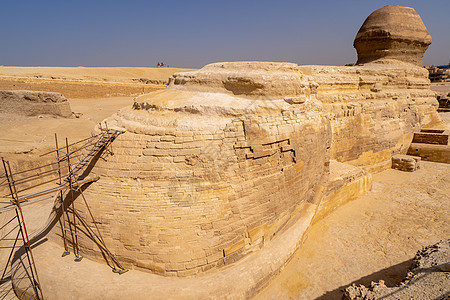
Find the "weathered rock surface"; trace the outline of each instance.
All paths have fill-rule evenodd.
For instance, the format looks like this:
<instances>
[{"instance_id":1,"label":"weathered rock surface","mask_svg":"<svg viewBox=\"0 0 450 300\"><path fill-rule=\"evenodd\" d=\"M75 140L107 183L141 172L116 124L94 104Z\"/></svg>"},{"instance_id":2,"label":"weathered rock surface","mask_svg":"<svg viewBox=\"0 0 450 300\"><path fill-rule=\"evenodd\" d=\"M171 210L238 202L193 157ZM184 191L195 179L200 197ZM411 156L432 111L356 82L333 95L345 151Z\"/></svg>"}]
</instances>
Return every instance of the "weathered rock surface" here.
<instances>
[{"instance_id":1,"label":"weathered rock surface","mask_svg":"<svg viewBox=\"0 0 450 300\"><path fill-rule=\"evenodd\" d=\"M127 131L114 142L114 155L98 162L93 172L103 179L87 189L86 194L90 199L98 199L92 206L97 216L102 216L102 230L107 244L112 245L119 260L169 276L189 276L234 262L265 245L301 214L305 203L314 203L328 175L329 157L370 171L390 168L392 153L406 153L414 131L424 125L439 121L436 111L437 103L429 87L426 70L408 65L367 65L356 67L297 66L292 63L215 63L195 72L176 74L167 90L138 97L133 107L126 108L107 120L109 127ZM365 192L370 185L363 175L358 183L350 186L355 196ZM82 242L83 251L95 254L95 245Z\"/></svg>"},{"instance_id":2,"label":"weathered rock surface","mask_svg":"<svg viewBox=\"0 0 450 300\"><path fill-rule=\"evenodd\" d=\"M433 299L447 299L450 295L450 240L446 240L427 247L417 252L410 271L404 281L397 287L386 287L383 280L377 282L373 282L369 288L362 285L358 286L354 284L345 290L344 299L354 300L373 299L416 299L420 300Z\"/></svg>"},{"instance_id":3,"label":"weathered rock surface","mask_svg":"<svg viewBox=\"0 0 450 300\"><path fill-rule=\"evenodd\" d=\"M228 62L224 63L216 63L210 64L197 71L180 73L176 73L170 81L171 89L204 92L218 92L245 98L262 100L271 99L281 99L285 98L289 101L296 97L304 98L308 97L315 88L316 84L306 76L302 74L299 66L293 63L257 62Z\"/></svg>"},{"instance_id":4,"label":"weathered rock surface","mask_svg":"<svg viewBox=\"0 0 450 300\"><path fill-rule=\"evenodd\" d=\"M392 153L400 153L405 154L413 136L413 132L422 127L441 123L436 111L438 104L430 87L427 72L424 68L402 63L397 61L396 64L368 64L352 67L312 66L300 66L301 71L305 74L311 76L318 85L317 94L313 96L322 103L324 113L328 115L332 129L332 142L330 152L330 158L357 166L370 171L378 171L390 167Z\"/></svg>"},{"instance_id":5,"label":"weathered rock surface","mask_svg":"<svg viewBox=\"0 0 450 300\"><path fill-rule=\"evenodd\" d=\"M422 66L422 58L426 50L431 43L432 39L420 17L413 8L400 6L386 6L373 12L365 21L358 32L355 39L354 44L358 54L358 65L380 59L393 59Z\"/></svg>"},{"instance_id":6,"label":"weathered rock surface","mask_svg":"<svg viewBox=\"0 0 450 300\"><path fill-rule=\"evenodd\" d=\"M66 117L71 117L72 113L68 100L60 93L37 91L13 90L15 91L0 91L0 113L4 113L11 114L29 116L48 115Z\"/></svg>"},{"instance_id":7,"label":"weathered rock surface","mask_svg":"<svg viewBox=\"0 0 450 300\"><path fill-rule=\"evenodd\" d=\"M300 72L287 73L286 78L292 75L292 85L286 84L285 90L271 89L272 85L281 86L281 82L274 82L279 70L288 64L292 70L295 64L261 63L223 63L231 74L243 73L236 82L230 74L227 81L223 82L221 73L204 76L205 70L200 70L198 81L195 73L184 75L191 83L184 86L176 85L178 75L166 91L138 97L133 107L127 108L107 120L109 127L127 131L114 142L115 155L98 162L94 172L103 179L85 191L88 198L98 199L93 205L96 215L101 216L105 241L114 247L120 260L170 276L187 276L232 263L268 243L291 222L306 212L305 205L316 204L322 193L328 172L328 149L331 139L331 130L327 117L321 114L321 103L312 98L302 104L290 105L282 98L295 96L301 92L299 86L309 85ZM267 90L267 97L279 97L273 100L248 99ZM239 91L239 97L224 91L229 82ZM216 65L205 68L209 71L223 68ZM84 250L94 249L94 245L83 244ZM241 72L246 66L250 66L250 73ZM241 87L239 82L249 83L246 88ZM204 85L202 77L208 79L209 83ZM248 86L259 86L254 89Z\"/></svg>"},{"instance_id":8,"label":"weathered rock surface","mask_svg":"<svg viewBox=\"0 0 450 300\"><path fill-rule=\"evenodd\" d=\"M326 191L315 216L313 223L317 222L325 217L341 206L350 201L369 192L372 187L372 174L363 170L363 169L345 163L341 163L334 160L330 160L330 172Z\"/></svg>"}]
</instances>

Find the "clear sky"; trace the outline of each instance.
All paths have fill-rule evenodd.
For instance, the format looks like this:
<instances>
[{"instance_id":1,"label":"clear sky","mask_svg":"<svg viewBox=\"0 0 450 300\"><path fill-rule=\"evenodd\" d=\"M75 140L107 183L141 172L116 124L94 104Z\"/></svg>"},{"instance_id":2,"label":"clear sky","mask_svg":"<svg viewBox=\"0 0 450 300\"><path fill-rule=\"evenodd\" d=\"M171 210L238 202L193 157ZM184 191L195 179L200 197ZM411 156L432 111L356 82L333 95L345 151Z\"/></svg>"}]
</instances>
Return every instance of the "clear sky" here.
<instances>
[{"instance_id":1,"label":"clear sky","mask_svg":"<svg viewBox=\"0 0 450 300\"><path fill-rule=\"evenodd\" d=\"M419 13L434 41L423 59L426 65L448 64L450 60L450 0L320 0L298 1L280 0L275 1L257 0L207 0L203 1L189 0L110 0L106 1L98 0L0 0L0 65L19 66L153 66L160 61L174 67L186 67L199 68L211 62L252 60L269 61L284 61L305 64L341 65L356 62L356 52L352 45L354 37L365 19L371 12L385 5L401 5L413 7Z\"/></svg>"}]
</instances>

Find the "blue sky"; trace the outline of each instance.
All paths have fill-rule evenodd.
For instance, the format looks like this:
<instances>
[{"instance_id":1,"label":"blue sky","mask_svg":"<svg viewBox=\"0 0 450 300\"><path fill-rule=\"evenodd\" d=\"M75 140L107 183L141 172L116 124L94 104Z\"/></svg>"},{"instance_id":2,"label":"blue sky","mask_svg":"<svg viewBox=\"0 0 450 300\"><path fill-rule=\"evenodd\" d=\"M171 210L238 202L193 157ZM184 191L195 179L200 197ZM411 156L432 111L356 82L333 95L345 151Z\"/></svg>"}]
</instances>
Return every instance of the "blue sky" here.
<instances>
[{"instance_id":1,"label":"blue sky","mask_svg":"<svg viewBox=\"0 0 450 300\"><path fill-rule=\"evenodd\" d=\"M385 5L401 5L413 7L421 16L433 39L433 43L425 54L424 61L425 65L450 63L450 0L413 0L409 1L391 0L328 0L292 1L286 0L270 1L262 0L220 1L172 0L147 1L135 0L119 1L115 0L103 1L90 0L64 1L0 0L0 36L2 40L0 51L0 65L31 66L155 66L160 60L171 66L199 68L211 62L249 60L294 62L302 65L310 64L341 65L356 62L356 52L352 45L354 37L365 19L371 12Z\"/></svg>"}]
</instances>

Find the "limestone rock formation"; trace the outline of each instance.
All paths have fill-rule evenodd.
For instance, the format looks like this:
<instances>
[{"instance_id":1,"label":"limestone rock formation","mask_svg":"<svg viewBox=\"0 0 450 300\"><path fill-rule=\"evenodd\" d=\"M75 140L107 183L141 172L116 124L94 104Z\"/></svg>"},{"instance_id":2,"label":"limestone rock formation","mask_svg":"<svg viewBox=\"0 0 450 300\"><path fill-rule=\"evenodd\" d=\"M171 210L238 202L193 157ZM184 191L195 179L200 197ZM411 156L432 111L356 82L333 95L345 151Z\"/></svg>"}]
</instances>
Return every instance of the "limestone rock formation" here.
<instances>
[{"instance_id":1,"label":"limestone rock formation","mask_svg":"<svg viewBox=\"0 0 450 300\"><path fill-rule=\"evenodd\" d=\"M422 66L422 58L426 50L431 43L432 39L420 17L413 8L400 6L386 6L373 12L365 21L358 32L355 39L354 44L358 54L358 65L380 59L393 59Z\"/></svg>"},{"instance_id":2,"label":"limestone rock formation","mask_svg":"<svg viewBox=\"0 0 450 300\"><path fill-rule=\"evenodd\" d=\"M413 172L420 168L420 162L421 158L416 156L402 155L396 155L392 157L392 168L395 169L408 172Z\"/></svg>"},{"instance_id":3,"label":"limestone rock formation","mask_svg":"<svg viewBox=\"0 0 450 300\"><path fill-rule=\"evenodd\" d=\"M93 200L90 205L94 215L102 217L99 223L105 242L123 263L168 276L190 276L217 269L241 259L272 242L300 219L309 224L317 210L327 184L331 159L365 169L351 168L343 180L333 179L337 186L345 186L348 192L341 194L336 191L328 195L325 207L329 212L344 201L342 195L357 196L370 189L370 177L364 173L390 168L392 154L405 154L415 130L438 121L436 98L429 87L428 72L421 67L391 59L382 64L367 64L351 67L301 66L291 63L245 62L219 63L208 65L198 71L174 74L167 89L138 97L133 106L125 108L106 120L108 127L126 131L115 140L113 147L114 154L98 161L92 172L102 179L87 188L84 195ZM96 245L85 239L80 241L82 251L85 255L100 257ZM410 60L417 54L417 42L400 42ZM374 40L357 39L357 44L373 50ZM386 19L385 28L397 28L395 15ZM363 57L374 57L369 50ZM358 183L352 183L353 178L359 178ZM89 214L80 207L81 214Z\"/></svg>"},{"instance_id":4,"label":"limestone rock formation","mask_svg":"<svg viewBox=\"0 0 450 300\"><path fill-rule=\"evenodd\" d=\"M86 196L96 200L91 206L97 216L102 216L102 230L106 243L112 247L121 261L168 276L190 276L232 263L266 245L305 212L306 206L317 205L328 174L330 158L372 171L390 167L392 153L405 153L415 129L439 119L436 114L437 103L429 87L426 71L421 68L402 65L370 65L354 67L297 66L293 64L240 62L213 64L195 72L175 74L167 90L138 97L133 107L125 108L107 120L109 127L127 131L114 142L114 155L99 161L93 171L102 179L86 190ZM96 256L95 245L82 240L82 251ZM356 186L367 186L363 181Z\"/></svg>"},{"instance_id":5,"label":"limestone rock formation","mask_svg":"<svg viewBox=\"0 0 450 300\"><path fill-rule=\"evenodd\" d=\"M13 91L0 91L0 113L14 114L17 115L29 116L48 115L64 117L71 117L72 113L68 100L60 93L37 91L15 90Z\"/></svg>"},{"instance_id":6,"label":"limestone rock formation","mask_svg":"<svg viewBox=\"0 0 450 300\"><path fill-rule=\"evenodd\" d=\"M176 73L170 81L171 87L178 90L201 91L213 91L245 98L248 99L291 99L297 97L308 97L314 90L314 83L300 71L299 66L293 63L253 62L228 62L224 63L216 63L210 64L197 71L192 72Z\"/></svg>"},{"instance_id":7,"label":"limestone rock formation","mask_svg":"<svg viewBox=\"0 0 450 300\"><path fill-rule=\"evenodd\" d=\"M440 119L436 111L438 104L433 92L431 91L426 69L414 65L398 63L400 64L367 64L359 66L349 67L315 66L301 66L299 70L313 78L314 82L318 84L316 98L322 103L324 112L328 114L332 129L332 142L330 150L330 157L340 162L346 162L373 172L389 168L392 153L400 153L405 154L415 131L422 127L440 123Z\"/></svg>"},{"instance_id":8,"label":"limestone rock formation","mask_svg":"<svg viewBox=\"0 0 450 300\"><path fill-rule=\"evenodd\" d=\"M114 143L115 155L98 162L94 172L103 178L85 192L88 197L99 200L95 203L96 215L101 216L108 243L114 246L119 259L167 275L187 276L231 263L267 244L294 219L301 217L307 207L318 203L328 172L328 150L331 138L329 122L321 112L321 103L308 95L310 86L307 76L302 75L295 64L273 63L243 63L212 64L199 71L176 75L168 90L138 97L133 107L126 108L108 120L108 127L126 130ZM309 98L301 104L291 105L282 99L299 95ZM93 245L82 245L87 249L93 249Z\"/></svg>"}]
</instances>

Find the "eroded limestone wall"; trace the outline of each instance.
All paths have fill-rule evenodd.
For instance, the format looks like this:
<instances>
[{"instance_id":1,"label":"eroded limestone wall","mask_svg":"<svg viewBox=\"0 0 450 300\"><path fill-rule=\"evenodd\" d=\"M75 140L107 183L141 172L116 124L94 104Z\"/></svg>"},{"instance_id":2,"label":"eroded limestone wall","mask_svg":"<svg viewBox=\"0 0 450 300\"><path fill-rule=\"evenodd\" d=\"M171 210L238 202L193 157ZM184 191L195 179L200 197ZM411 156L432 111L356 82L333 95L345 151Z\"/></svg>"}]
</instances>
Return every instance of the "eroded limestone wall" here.
<instances>
[{"instance_id":1,"label":"eroded limestone wall","mask_svg":"<svg viewBox=\"0 0 450 300\"><path fill-rule=\"evenodd\" d=\"M306 104L301 107L293 107L282 101L281 107L240 99L246 103L241 115L230 117L223 110L232 109L236 114L236 106L218 109L221 114L200 115L185 111L179 112L155 109L146 103L126 109L108 121L109 125L127 129L125 133L119 136L113 145L114 156L108 156L105 161L99 160L93 172L102 178L86 190L85 194L88 199L95 199L91 205L94 215L99 216L100 226L106 243L115 255L123 262L169 276L187 276L231 263L265 245L291 221L302 212L303 204L313 201L319 187L323 188L328 171L328 152L331 136L329 121L321 115L319 108ZM98 256L97 247L86 239L81 239L82 252ZM266 106L266 113L246 114L246 110L258 109L262 112ZM217 101L223 100L218 94Z\"/></svg>"},{"instance_id":2,"label":"eroded limestone wall","mask_svg":"<svg viewBox=\"0 0 450 300\"><path fill-rule=\"evenodd\" d=\"M392 153L405 153L415 129L439 120L435 115L436 103L424 70L411 64L371 64L353 67L296 66L288 63L244 63L214 64L195 72L176 74L167 90L139 97L133 107L126 108L107 120L109 127L126 131L113 144L114 155L99 160L92 172L102 178L85 191L94 214L98 218L106 243L119 259L129 265L169 276L190 276L234 262L268 243L304 212L303 205L318 196L317 190L324 187L328 172L329 157L370 170L379 170L388 167ZM100 257L96 246L87 239L81 239L82 252L92 256ZM280 90L280 77L287 85ZM249 73L243 71L250 65L254 66Z\"/></svg>"},{"instance_id":3,"label":"eroded limestone wall","mask_svg":"<svg viewBox=\"0 0 450 300\"><path fill-rule=\"evenodd\" d=\"M365 168L371 171L379 171L389 167L391 157L393 153L400 153L405 154L411 142L413 132L421 127L434 125L441 122L436 112L437 104L434 93L430 89L430 85L425 69L414 65L391 61L390 64L368 64L360 66L350 67L308 66L300 67L303 73L310 75L318 85L317 92L317 99L323 103L324 113L328 114L331 124L333 133L332 144L330 151L331 158Z\"/></svg>"}]
</instances>

